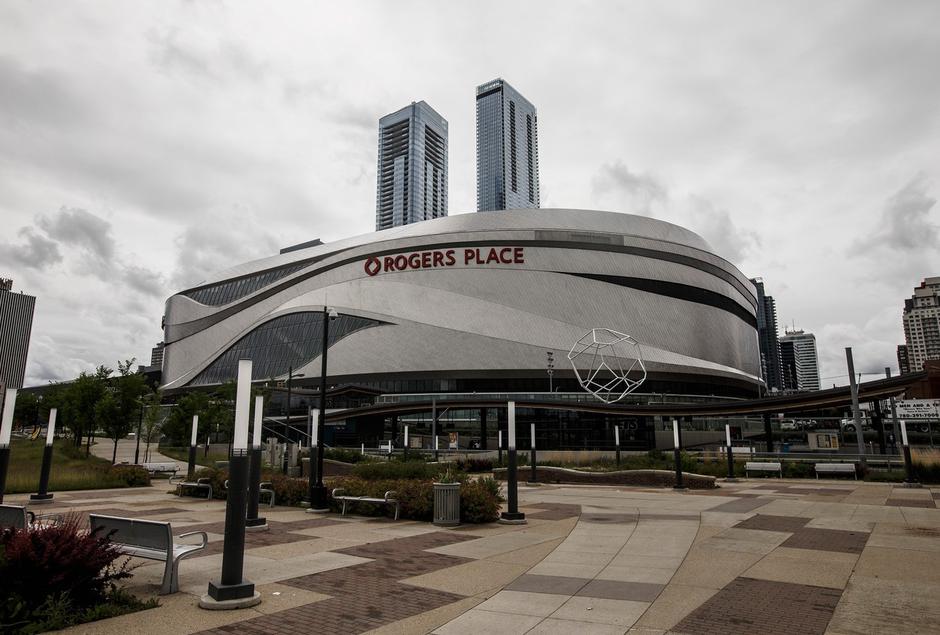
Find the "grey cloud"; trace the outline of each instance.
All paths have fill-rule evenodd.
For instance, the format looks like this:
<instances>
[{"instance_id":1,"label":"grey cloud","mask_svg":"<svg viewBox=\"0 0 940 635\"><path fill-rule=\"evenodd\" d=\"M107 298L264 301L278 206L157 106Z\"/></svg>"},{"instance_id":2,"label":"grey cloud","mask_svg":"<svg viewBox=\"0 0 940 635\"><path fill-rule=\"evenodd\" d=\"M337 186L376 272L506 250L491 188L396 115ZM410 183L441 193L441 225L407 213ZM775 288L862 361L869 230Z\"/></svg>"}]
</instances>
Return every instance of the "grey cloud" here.
<instances>
[{"instance_id":1,"label":"grey cloud","mask_svg":"<svg viewBox=\"0 0 940 635\"><path fill-rule=\"evenodd\" d=\"M30 68L8 57L0 56L0 112L14 124L35 124L40 121L45 125L72 126L86 121L89 111L84 99L68 77L58 72L41 68Z\"/></svg>"},{"instance_id":2,"label":"grey cloud","mask_svg":"<svg viewBox=\"0 0 940 635\"><path fill-rule=\"evenodd\" d=\"M603 201L624 208L616 210L650 216L654 215L652 209L654 203L665 203L668 198L668 193L665 187L649 174L640 174L631 172L623 162L619 160L610 164L604 164L592 180L592 194L594 199Z\"/></svg>"},{"instance_id":3,"label":"grey cloud","mask_svg":"<svg viewBox=\"0 0 940 635\"><path fill-rule=\"evenodd\" d=\"M161 298L166 295L166 283L160 274L144 267L133 265L125 265L121 273L121 277L123 281L132 288L142 294L153 297Z\"/></svg>"},{"instance_id":4,"label":"grey cloud","mask_svg":"<svg viewBox=\"0 0 940 635\"><path fill-rule=\"evenodd\" d=\"M938 200L928 194L929 180L922 171L886 201L880 220L870 238L856 241L851 250L851 254L862 254L873 248L889 248L893 250L913 251L936 250L940 234L940 227L931 221L931 212Z\"/></svg>"},{"instance_id":5,"label":"grey cloud","mask_svg":"<svg viewBox=\"0 0 940 635\"><path fill-rule=\"evenodd\" d=\"M19 230L18 234L24 241L20 243L0 243L0 254L6 262L15 265L20 265L42 270L64 260L56 242L38 233L30 227L26 227Z\"/></svg>"},{"instance_id":6,"label":"grey cloud","mask_svg":"<svg viewBox=\"0 0 940 635\"><path fill-rule=\"evenodd\" d=\"M104 219L81 208L74 208L62 207L57 214L51 217L41 216L37 219L37 225L46 232L49 236L58 240L65 245L72 245L81 248L94 258L103 261L109 261L114 257L115 249L115 242L111 232L111 224Z\"/></svg>"},{"instance_id":7,"label":"grey cloud","mask_svg":"<svg viewBox=\"0 0 940 635\"><path fill-rule=\"evenodd\" d=\"M278 254L278 242L263 224L248 218L230 218L223 219L207 219L197 225L188 226L175 240L177 251L176 266L172 278L172 284L179 290L199 283L212 273L254 258Z\"/></svg>"},{"instance_id":8,"label":"grey cloud","mask_svg":"<svg viewBox=\"0 0 940 635\"><path fill-rule=\"evenodd\" d=\"M171 28L163 31L151 30L146 36L151 45L151 60L160 68L168 72L179 71L202 78L219 81L227 77L235 78L238 82L244 79L259 81L265 77L268 71L268 64L253 57L246 48L233 41L225 40L206 47L202 41L197 43L187 38L187 34L179 28Z\"/></svg>"},{"instance_id":9,"label":"grey cloud","mask_svg":"<svg viewBox=\"0 0 940 635\"><path fill-rule=\"evenodd\" d=\"M739 264L752 248L760 246L761 242L759 237L755 232L741 229L736 227L728 211L717 207L710 201L701 197L691 197L691 228L702 236L714 249L718 255L732 262Z\"/></svg>"}]
</instances>

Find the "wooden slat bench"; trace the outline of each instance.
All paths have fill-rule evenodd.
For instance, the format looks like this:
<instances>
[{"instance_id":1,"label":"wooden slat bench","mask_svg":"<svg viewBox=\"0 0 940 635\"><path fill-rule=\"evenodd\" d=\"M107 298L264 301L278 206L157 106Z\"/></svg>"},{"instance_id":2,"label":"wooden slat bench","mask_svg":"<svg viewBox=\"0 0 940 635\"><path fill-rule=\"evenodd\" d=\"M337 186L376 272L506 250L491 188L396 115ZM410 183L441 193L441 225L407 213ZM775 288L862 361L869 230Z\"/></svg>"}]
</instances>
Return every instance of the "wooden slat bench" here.
<instances>
[{"instance_id":1,"label":"wooden slat bench","mask_svg":"<svg viewBox=\"0 0 940 635\"><path fill-rule=\"evenodd\" d=\"M749 462L751 461L745 463L746 476L748 476L750 471L759 472L775 472L779 474L782 479L782 464L779 462Z\"/></svg>"},{"instance_id":2,"label":"wooden slat bench","mask_svg":"<svg viewBox=\"0 0 940 635\"><path fill-rule=\"evenodd\" d=\"M395 511L394 517L395 521L399 519L399 501L394 498L396 491L386 491L384 498L371 497L365 496L355 496L343 495L343 488L337 488L332 491L332 497L336 500L342 502L342 510L341 515L346 516L347 504L357 502L381 505L381 504L393 506Z\"/></svg>"},{"instance_id":3,"label":"wooden slat bench","mask_svg":"<svg viewBox=\"0 0 940 635\"><path fill-rule=\"evenodd\" d=\"M206 532L199 531L180 534L179 539L200 534L202 538L202 545L175 544L170 523L165 522L89 514L90 526L92 530L101 528L101 535L109 537L112 544L125 554L141 558L166 562L160 594L175 593L179 591L178 574L179 561L205 549L208 541Z\"/></svg>"},{"instance_id":4,"label":"wooden slat bench","mask_svg":"<svg viewBox=\"0 0 940 635\"><path fill-rule=\"evenodd\" d=\"M856 481L857 479L857 471L855 463L816 463L815 468L816 478L818 479L820 474L852 474Z\"/></svg>"}]
</instances>

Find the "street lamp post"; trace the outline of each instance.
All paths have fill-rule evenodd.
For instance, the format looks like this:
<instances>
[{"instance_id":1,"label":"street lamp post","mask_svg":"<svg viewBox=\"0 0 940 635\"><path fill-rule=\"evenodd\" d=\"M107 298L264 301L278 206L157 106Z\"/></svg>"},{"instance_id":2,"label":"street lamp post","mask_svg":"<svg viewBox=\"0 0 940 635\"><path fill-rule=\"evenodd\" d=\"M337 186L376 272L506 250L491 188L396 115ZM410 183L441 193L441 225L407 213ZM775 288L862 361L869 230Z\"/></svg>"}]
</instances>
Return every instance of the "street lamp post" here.
<instances>
[{"instance_id":1,"label":"street lamp post","mask_svg":"<svg viewBox=\"0 0 940 635\"><path fill-rule=\"evenodd\" d=\"M499 522L506 524L526 524L525 514L518 511L518 500L516 430L515 402L510 401L507 405L508 466L507 473L507 496L508 510L501 513Z\"/></svg>"},{"instance_id":2,"label":"street lamp post","mask_svg":"<svg viewBox=\"0 0 940 635\"><path fill-rule=\"evenodd\" d=\"M320 512L328 510L327 490L322 481L323 467L323 434L325 421L329 335L329 325L338 315L335 309L324 306L322 318L321 369L320 402L319 415L316 423L318 444L316 450L316 484L310 488L310 505L309 512ZM313 450L311 450L311 462L313 459Z\"/></svg>"},{"instance_id":3,"label":"street lamp post","mask_svg":"<svg viewBox=\"0 0 940 635\"><path fill-rule=\"evenodd\" d=\"M232 609L249 607L260 603L261 598L253 583L243 579L246 509L249 472L248 437L252 366L251 360L241 359L238 366L234 435L229 467L230 474L226 509L221 576L218 582L210 580L207 594L201 597L199 607L211 609Z\"/></svg>"},{"instance_id":4,"label":"street lamp post","mask_svg":"<svg viewBox=\"0 0 940 635\"><path fill-rule=\"evenodd\" d=\"M144 411L144 403L141 399L139 417L136 436L135 457L134 463L139 464L140 438L141 434L143 413Z\"/></svg>"},{"instance_id":5,"label":"street lamp post","mask_svg":"<svg viewBox=\"0 0 940 635\"><path fill-rule=\"evenodd\" d=\"M7 475L9 465L10 449L10 440L11 436L14 410L17 394L17 389L6 389L3 403L2 416L0 419L0 503L2 503L4 494Z\"/></svg>"},{"instance_id":6,"label":"street lamp post","mask_svg":"<svg viewBox=\"0 0 940 635\"><path fill-rule=\"evenodd\" d=\"M48 493L48 488L52 457L53 444L57 410L56 408L50 408L49 417L47 427L46 442L44 450L39 484L38 493L30 495L30 502L37 503L52 502L53 494Z\"/></svg>"},{"instance_id":7,"label":"street lamp post","mask_svg":"<svg viewBox=\"0 0 940 635\"><path fill-rule=\"evenodd\" d=\"M554 355L552 351L546 351L547 359L547 372L549 379L549 392L553 392L553 384L554 362Z\"/></svg>"},{"instance_id":8,"label":"street lamp post","mask_svg":"<svg viewBox=\"0 0 940 635\"><path fill-rule=\"evenodd\" d=\"M260 489L262 451L261 444L264 397L258 394L255 398L252 444L250 456L248 497L246 521L246 531L260 531L269 529L265 519L258 516Z\"/></svg>"},{"instance_id":9,"label":"street lamp post","mask_svg":"<svg viewBox=\"0 0 940 635\"><path fill-rule=\"evenodd\" d=\"M287 409L285 435L285 449L282 462L282 470L285 475L288 473L289 447L290 440L291 422L292 386L292 379L304 377L303 373L294 374L292 366L289 367L287 382Z\"/></svg>"}]
</instances>

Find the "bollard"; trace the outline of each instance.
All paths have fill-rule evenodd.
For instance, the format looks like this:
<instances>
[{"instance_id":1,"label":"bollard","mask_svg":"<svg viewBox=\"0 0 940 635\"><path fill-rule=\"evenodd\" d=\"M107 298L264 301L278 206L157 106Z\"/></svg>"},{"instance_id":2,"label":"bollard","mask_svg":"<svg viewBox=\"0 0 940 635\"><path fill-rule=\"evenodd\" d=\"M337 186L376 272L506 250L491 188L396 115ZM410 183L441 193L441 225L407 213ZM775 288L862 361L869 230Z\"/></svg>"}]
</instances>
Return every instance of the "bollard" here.
<instances>
[{"instance_id":1,"label":"bollard","mask_svg":"<svg viewBox=\"0 0 940 635\"><path fill-rule=\"evenodd\" d=\"M52 502L53 494L48 493L48 486L51 467L54 435L57 411L57 408L50 408L49 417L47 428L46 442L43 455L38 493L30 495L30 502L35 503Z\"/></svg>"},{"instance_id":2,"label":"bollard","mask_svg":"<svg viewBox=\"0 0 940 635\"><path fill-rule=\"evenodd\" d=\"M531 458L531 471L530 482L535 483L537 482L537 463L536 448L535 429L535 425L533 422L530 426Z\"/></svg>"},{"instance_id":3,"label":"bollard","mask_svg":"<svg viewBox=\"0 0 940 635\"><path fill-rule=\"evenodd\" d=\"M500 466L502 466L503 460L503 439L502 430L498 430L498 462Z\"/></svg>"},{"instance_id":4,"label":"bollard","mask_svg":"<svg viewBox=\"0 0 940 635\"><path fill-rule=\"evenodd\" d=\"M726 434L726 446L728 469L727 481L735 481L736 479L734 473L734 464L733 449L730 430L730 425L726 424L725 428Z\"/></svg>"},{"instance_id":5,"label":"bollard","mask_svg":"<svg viewBox=\"0 0 940 635\"><path fill-rule=\"evenodd\" d=\"M198 415L194 415L192 422L191 442L189 450L187 476L187 480L193 481L195 477L195 468L196 462L198 419ZM207 443L207 450L208 448L208 441Z\"/></svg>"},{"instance_id":6,"label":"bollard","mask_svg":"<svg viewBox=\"0 0 940 635\"><path fill-rule=\"evenodd\" d=\"M619 468L621 464L621 455L620 432L620 426L616 425L614 428L615 443L615 447L616 465Z\"/></svg>"}]
</instances>

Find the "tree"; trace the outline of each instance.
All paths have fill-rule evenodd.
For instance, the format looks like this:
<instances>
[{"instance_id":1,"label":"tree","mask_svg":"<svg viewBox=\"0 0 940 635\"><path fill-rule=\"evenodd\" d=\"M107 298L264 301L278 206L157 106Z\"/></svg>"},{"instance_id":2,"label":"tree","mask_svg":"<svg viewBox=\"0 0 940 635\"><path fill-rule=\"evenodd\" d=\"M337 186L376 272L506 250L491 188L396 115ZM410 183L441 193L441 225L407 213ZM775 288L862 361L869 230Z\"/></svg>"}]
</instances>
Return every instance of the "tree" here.
<instances>
[{"instance_id":1,"label":"tree","mask_svg":"<svg viewBox=\"0 0 940 635\"><path fill-rule=\"evenodd\" d=\"M133 419L142 406L141 398L148 390L146 380L143 375L131 370L136 360L132 358L123 362L118 362L119 375L111 379L111 384L106 394L113 399L115 412L112 417L108 409L109 419L98 418L98 423L113 442L114 446L112 464L116 459L116 452L118 441L129 433L133 426ZM107 409L112 407L109 403Z\"/></svg>"},{"instance_id":2,"label":"tree","mask_svg":"<svg viewBox=\"0 0 940 635\"><path fill-rule=\"evenodd\" d=\"M26 392L21 392L17 398L14 409L14 421L21 427L30 426L34 427L38 425L39 419L40 401L34 393Z\"/></svg>"},{"instance_id":3,"label":"tree","mask_svg":"<svg viewBox=\"0 0 940 635\"><path fill-rule=\"evenodd\" d=\"M104 430L107 435L115 438L115 431L122 427L122 421L119 403L112 391L108 390L103 395L96 403L94 409L97 426ZM116 462L116 453L117 443L115 439L112 461L112 464Z\"/></svg>"},{"instance_id":4,"label":"tree","mask_svg":"<svg viewBox=\"0 0 940 635\"><path fill-rule=\"evenodd\" d=\"M163 431L169 439L170 445L179 447L189 445L193 415L200 415L198 438L203 438L204 433L211 430L211 420L207 415L209 404L209 396L202 392L194 391L182 396L172 410L163 426Z\"/></svg>"},{"instance_id":5,"label":"tree","mask_svg":"<svg viewBox=\"0 0 940 635\"><path fill-rule=\"evenodd\" d=\"M83 436L87 436L89 444L94 433L96 417L95 412L96 404L103 395L107 386L106 382L113 371L105 366L99 366L94 374L82 372L76 380L67 384L60 384L61 388L57 389L51 396L54 403L61 409L63 425L70 431L76 446L81 446Z\"/></svg>"},{"instance_id":6,"label":"tree","mask_svg":"<svg viewBox=\"0 0 940 635\"><path fill-rule=\"evenodd\" d=\"M145 461L150 461L150 445L155 439L159 439L166 418L162 408L161 409L162 392L158 389L144 396L143 400L144 404L143 430L144 438L146 444L145 457Z\"/></svg>"}]
</instances>

